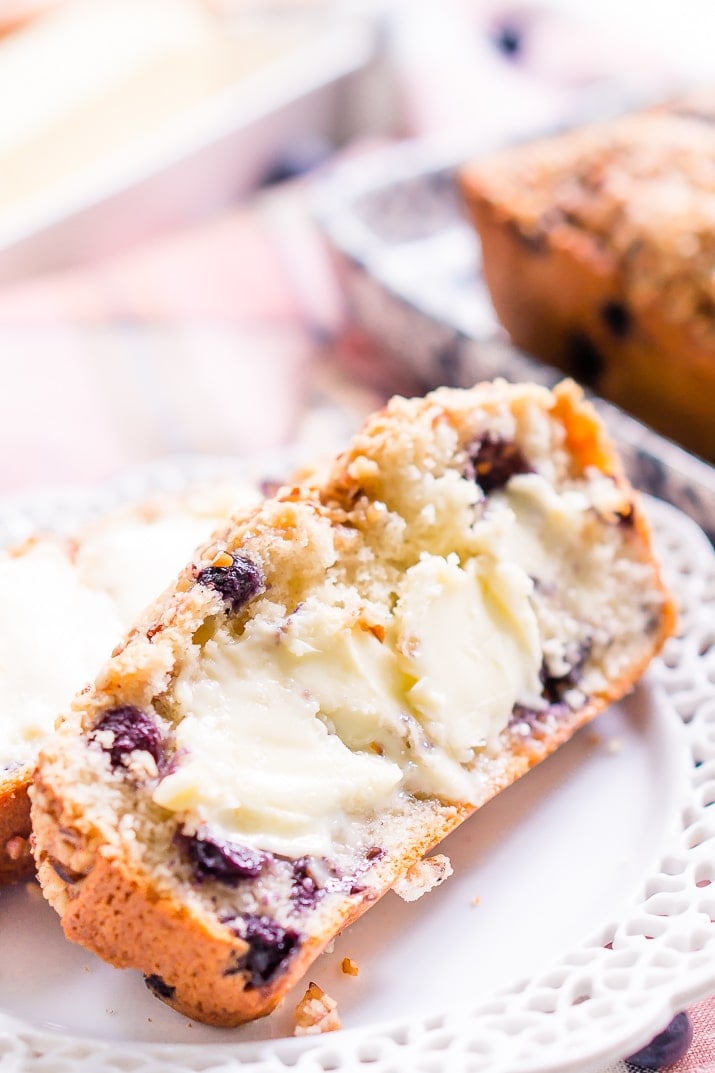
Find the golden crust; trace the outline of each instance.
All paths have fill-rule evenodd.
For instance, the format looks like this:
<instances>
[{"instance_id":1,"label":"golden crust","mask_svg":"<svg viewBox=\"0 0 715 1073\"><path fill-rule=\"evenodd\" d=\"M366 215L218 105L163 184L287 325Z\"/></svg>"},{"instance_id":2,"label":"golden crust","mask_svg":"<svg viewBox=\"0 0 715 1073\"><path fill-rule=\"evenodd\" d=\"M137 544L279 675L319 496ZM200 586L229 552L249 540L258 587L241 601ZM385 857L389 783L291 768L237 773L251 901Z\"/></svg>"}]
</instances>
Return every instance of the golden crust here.
<instances>
[{"instance_id":1,"label":"golden crust","mask_svg":"<svg viewBox=\"0 0 715 1073\"><path fill-rule=\"evenodd\" d=\"M65 781L60 745L52 744L44 751L32 791L34 835L39 875L46 896L60 914L66 935L120 967L135 967L172 985L159 996L188 1016L216 1025L235 1025L270 1012L335 935L364 912L417 861L479 807L559 747L606 706L626 694L675 627L675 608L658 575L664 605L657 632L642 659L577 710L563 716L549 733L525 739L516 732L506 736L506 746L478 803L452 806L437 803L423 814L419 834L406 833L398 849L373 865L363 892L332 898L319 924L271 984L252 988L240 965L247 943L199 905L182 901L149 875L140 873L115 834L85 816ZM227 549L250 548L254 555L266 529L279 537L276 554L290 559L292 547L307 539L301 523L306 508L338 524L357 493L380 475L364 464L370 443L395 435L394 414L409 404L398 398L368 423L365 431L336 462L325 484L284 489L282 497L252 512L201 551L196 563L184 571L173 593L157 606L155 623L135 631L119 649L92 693L77 699L74 716L59 736L77 734L77 726L90 726L98 713L114 702L143 704L165 688L186 641L217 606L217 597L194 582L199 569ZM531 386L509 388L514 407L547 397L562 421L575 467L597 466L616 480L629 504L633 497L615 454L593 410L573 383L567 382L550 394ZM414 425L444 417L457 423L465 394L440 390L420 403L409 403ZM651 559L649 527L636 501L624 538L639 543L643 560ZM483 395L505 390L503 385L481 385Z\"/></svg>"}]
</instances>

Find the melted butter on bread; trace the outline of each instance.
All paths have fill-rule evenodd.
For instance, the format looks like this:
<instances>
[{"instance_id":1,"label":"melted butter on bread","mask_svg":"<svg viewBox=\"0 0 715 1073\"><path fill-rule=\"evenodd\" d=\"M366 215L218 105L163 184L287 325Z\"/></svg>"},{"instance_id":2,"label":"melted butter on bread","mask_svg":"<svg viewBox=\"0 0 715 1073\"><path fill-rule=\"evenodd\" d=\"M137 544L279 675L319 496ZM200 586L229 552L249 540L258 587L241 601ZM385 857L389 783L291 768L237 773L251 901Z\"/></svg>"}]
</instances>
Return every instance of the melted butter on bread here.
<instances>
[{"instance_id":1,"label":"melted butter on bread","mask_svg":"<svg viewBox=\"0 0 715 1073\"><path fill-rule=\"evenodd\" d=\"M404 790L449 801L476 801L480 786L472 768L479 751L495 748L517 700L538 691L541 654L536 619L528 601L533 583L519 567L485 558L460 566L456 556L425 555L404 573L386 631L366 629L355 590L326 581L289 615L267 600L237 640L224 625L185 668L173 687L180 720L176 729L177 766L154 791L154 802L184 815L185 830L207 825L255 847L290 857L328 855L335 843L351 840L351 818L375 812Z\"/></svg>"}]
</instances>

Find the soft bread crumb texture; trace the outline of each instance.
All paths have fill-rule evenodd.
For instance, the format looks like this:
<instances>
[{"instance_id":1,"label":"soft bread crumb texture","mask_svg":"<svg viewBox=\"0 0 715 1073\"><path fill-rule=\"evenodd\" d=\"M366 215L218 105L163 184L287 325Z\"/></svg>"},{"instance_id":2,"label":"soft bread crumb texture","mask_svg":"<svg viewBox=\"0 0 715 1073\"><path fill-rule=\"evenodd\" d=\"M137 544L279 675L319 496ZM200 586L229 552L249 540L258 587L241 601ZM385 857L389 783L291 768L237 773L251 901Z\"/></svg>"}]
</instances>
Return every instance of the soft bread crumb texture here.
<instances>
[{"instance_id":1,"label":"soft bread crumb texture","mask_svg":"<svg viewBox=\"0 0 715 1073\"><path fill-rule=\"evenodd\" d=\"M446 855L437 854L412 865L404 875L398 878L393 887L394 892L405 902L412 902L419 899L441 884L454 873L450 860Z\"/></svg>"},{"instance_id":2,"label":"soft bread crumb texture","mask_svg":"<svg viewBox=\"0 0 715 1073\"><path fill-rule=\"evenodd\" d=\"M44 892L62 917L65 933L118 966L138 968L157 983L155 994L187 1015L213 1024L233 1025L270 1012L336 934L373 904L468 815L550 753L611 701L627 693L675 625L674 610L651 552L648 526L598 418L572 383L554 390L495 382L465 392L442 389L421 400L396 399L372 419L320 480L308 478L235 521L200 551L147 621L128 636L88 693L79 696L42 754L32 794L36 854ZM148 724L161 744L153 766L129 739ZM116 710L128 714L124 755L101 724ZM493 625L512 652L506 667L481 639ZM354 785L331 777L332 760L360 774ZM242 755L266 757L264 767L246 765ZM236 592L251 593L239 607Z\"/></svg>"}]
</instances>

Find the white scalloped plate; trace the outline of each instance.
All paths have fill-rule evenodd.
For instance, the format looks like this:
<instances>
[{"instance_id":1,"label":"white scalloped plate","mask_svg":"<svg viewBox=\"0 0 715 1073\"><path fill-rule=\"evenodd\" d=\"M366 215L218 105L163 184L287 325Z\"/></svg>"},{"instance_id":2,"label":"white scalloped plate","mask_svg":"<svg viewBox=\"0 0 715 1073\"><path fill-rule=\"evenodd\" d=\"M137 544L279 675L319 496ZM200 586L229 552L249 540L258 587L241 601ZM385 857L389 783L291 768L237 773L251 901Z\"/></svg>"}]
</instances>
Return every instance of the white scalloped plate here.
<instances>
[{"instance_id":1,"label":"white scalloped plate","mask_svg":"<svg viewBox=\"0 0 715 1073\"><path fill-rule=\"evenodd\" d=\"M340 937L333 952L317 961L309 974L337 999L345 1030L311 1040L290 1039L290 1014L302 988L273 1017L230 1032L192 1024L149 996L138 973L116 971L64 940L58 921L33 885L0 892L0 1062L4 1073L156 1071L174 1073L240 1068L249 1073L369 1069L375 1073L587 1073L633 1051L662 1029L674 1012L715 990L715 808L715 641L715 555L696 525L672 507L651 499L648 506L669 580L681 604L681 630L633 693L455 832L444 844L456 872L445 885L410 906L390 894ZM14 539L40 523L67 527L124 499L239 467L228 460L183 460L143 470L95 490L68 490L0 503L0 540ZM279 457L250 464L249 473L279 473L287 463ZM357 979L339 972L342 957L351 956L361 968Z\"/></svg>"}]
</instances>

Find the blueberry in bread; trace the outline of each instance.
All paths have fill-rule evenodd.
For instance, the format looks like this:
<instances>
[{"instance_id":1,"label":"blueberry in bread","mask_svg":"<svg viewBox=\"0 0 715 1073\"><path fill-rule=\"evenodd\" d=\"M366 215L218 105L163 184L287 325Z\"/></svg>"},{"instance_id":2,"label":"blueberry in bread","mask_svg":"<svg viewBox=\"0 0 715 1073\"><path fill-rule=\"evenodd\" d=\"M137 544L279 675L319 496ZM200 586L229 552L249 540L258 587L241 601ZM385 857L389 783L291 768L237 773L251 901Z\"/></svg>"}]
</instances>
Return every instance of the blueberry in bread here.
<instances>
[{"instance_id":1,"label":"blueberry in bread","mask_svg":"<svg viewBox=\"0 0 715 1073\"><path fill-rule=\"evenodd\" d=\"M501 151L465 166L458 177L469 215L480 235L484 275L498 316L517 346L561 369L705 458L715 461L715 293L712 286L715 267L715 95L709 91L657 108Z\"/></svg>"},{"instance_id":2,"label":"blueberry in bread","mask_svg":"<svg viewBox=\"0 0 715 1073\"><path fill-rule=\"evenodd\" d=\"M170 582L192 551L242 502L254 502L260 498L257 488L234 480L215 480L172 494L158 495L111 512L69 539L44 534L0 554L0 866L0 884L23 878L35 869L29 848L30 820L27 789L41 743L52 731L57 714L68 706L76 691L90 680L140 612Z\"/></svg>"},{"instance_id":3,"label":"blueberry in bread","mask_svg":"<svg viewBox=\"0 0 715 1073\"><path fill-rule=\"evenodd\" d=\"M32 792L36 856L44 893L61 916L65 933L117 966L140 969L155 995L194 1019L229 1026L270 1012L325 946L468 815L564 742L611 701L626 694L674 627L674 610L652 553L647 522L599 421L573 382L547 389L495 382L464 391L440 389L420 400L393 399L319 478L302 480L238 519L200 551L141 627L133 631L43 748Z\"/></svg>"}]
</instances>

